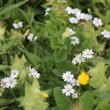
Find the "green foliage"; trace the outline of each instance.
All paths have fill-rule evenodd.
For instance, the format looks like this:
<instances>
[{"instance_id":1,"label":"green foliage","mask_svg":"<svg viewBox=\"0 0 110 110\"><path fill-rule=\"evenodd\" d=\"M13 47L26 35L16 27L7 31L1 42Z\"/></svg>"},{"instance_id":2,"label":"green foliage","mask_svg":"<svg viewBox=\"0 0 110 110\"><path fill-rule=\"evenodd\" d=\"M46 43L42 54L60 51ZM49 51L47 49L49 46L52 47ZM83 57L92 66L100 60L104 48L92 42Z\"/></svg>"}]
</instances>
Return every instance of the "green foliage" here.
<instances>
[{"instance_id":1,"label":"green foliage","mask_svg":"<svg viewBox=\"0 0 110 110\"><path fill-rule=\"evenodd\" d=\"M0 99L0 106L8 105L14 102L16 101L13 99L9 100L11 99Z\"/></svg>"},{"instance_id":2,"label":"green foliage","mask_svg":"<svg viewBox=\"0 0 110 110\"><path fill-rule=\"evenodd\" d=\"M41 91L40 90L40 86L37 80L34 80L32 84L29 84L27 81L25 84L25 95L19 99L20 105L24 107L25 110L44 110L48 107L48 103L44 101L44 100L40 95Z\"/></svg>"},{"instance_id":3,"label":"green foliage","mask_svg":"<svg viewBox=\"0 0 110 110\"><path fill-rule=\"evenodd\" d=\"M79 100L79 104L81 104L81 106L83 109L84 110L93 110L94 104L94 98L91 92L89 91L86 92L81 96Z\"/></svg>"},{"instance_id":4,"label":"green foliage","mask_svg":"<svg viewBox=\"0 0 110 110\"><path fill-rule=\"evenodd\" d=\"M103 43L99 44L97 38L99 36L100 32L100 30L98 30L96 31L93 26L90 22L87 22L87 23L79 25L77 28L77 29L79 36L83 36L83 40L82 38L83 41L81 47L82 50L88 48L92 49L92 47L95 51L99 52L103 51L104 47L105 47L105 43Z\"/></svg>"},{"instance_id":5,"label":"green foliage","mask_svg":"<svg viewBox=\"0 0 110 110\"><path fill-rule=\"evenodd\" d=\"M99 62L95 68L90 69L90 71L88 72L90 75L91 76L90 83L89 82L90 86L91 86L95 88L100 88L104 83L105 81L106 83L106 79L105 72L107 68L103 62Z\"/></svg>"},{"instance_id":6,"label":"green foliage","mask_svg":"<svg viewBox=\"0 0 110 110\"><path fill-rule=\"evenodd\" d=\"M23 69L26 62L26 60L24 56L23 55L20 59L17 55L15 55L15 59L11 67L12 69L16 69L21 70Z\"/></svg>"},{"instance_id":7,"label":"green foliage","mask_svg":"<svg viewBox=\"0 0 110 110\"><path fill-rule=\"evenodd\" d=\"M95 110L109 110L110 106L110 99L105 99L101 101L100 102L98 105Z\"/></svg>"},{"instance_id":8,"label":"green foliage","mask_svg":"<svg viewBox=\"0 0 110 110\"><path fill-rule=\"evenodd\" d=\"M110 9L109 11L110 4L110 0L85 0L67 0L0 0L0 97L1 95L0 104L0 110L71 110L72 105L77 105L76 102L81 105L84 110L110 110L110 78L109 80L110 72L110 39L106 39L101 35L101 31L105 29L110 31ZM74 99L71 97L64 96L66 95L62 93L62 86L66 83L62 79L62 74L67 71L71 71L76 80L81 72L81 71L85 71L90 75L90 79L89 84L85 86L73 87L78 94L78 98ZM91 21L80 20L78 24L72 24L68 21L70 17L76 17L72 14L67 14L65 10L68 6L79 8L84 13L92 14L93 18L96 17L101 18L103 22L103 26L95 27ZM5 88L1 87L1 82L3 78L10 77L12 68L19 70L19 76L15 79L17 80L17 84L15 88ZM72 64L72 60L77 54L82 53L84 49L92 49L94 53L94 59L88 59L76 65ZM40 73L40 77L39 81L33 77L30 76L30 67L35 69ZM76 36L79 40L80 43L76 45L72 45L71 40L71 36ZM23 27L18 29L13 28L13 23L23 21ZM43 90L49 92L49 97L47 100L40 96ZM32 39L32 41L27 38L31 32L33 36L37 36L37 40ZM68 28L70 28L77 33L74 34L70 33ZM49 7L51 9L46 16L45 14Z\"/></svg>"},{"instance_id":9,"label":"green foliage","mask_svg":"<svg viewBox=\"0 0 110 110\"><path fill-rule=\"evenodd\" d=\"M27 58L32 64L34 66L37 68L38 68L40 63L41 63L42 60L37 56L30 53L26 50L21 48L19 48L26 56Z\"/></svg>"},{"instance_id":10,"label":"green foliage","mask_svg":"<svg viewBox=\"0 0 110 110\"><path fill-rule=\"evenodd\" d=\"M61 89L58 87L57 86L54 90L54 95L57 108L57 110L69 110L72 105L72 103L69 98L68 98L61 93Z\"/></svg>"},{"instance_id":11,"label":"green foliage","mask_svg":"<svg viewBox=\"0 0 110 110\"><path fill-rule=\"evenodd\" d=\"M22 1L18 3L11 5L10 5L7 7L3 7L1 10L0 15L1 15L16 8L26 3L28 0L23 0L25 1Z\"/></svg>"}]
</instances>

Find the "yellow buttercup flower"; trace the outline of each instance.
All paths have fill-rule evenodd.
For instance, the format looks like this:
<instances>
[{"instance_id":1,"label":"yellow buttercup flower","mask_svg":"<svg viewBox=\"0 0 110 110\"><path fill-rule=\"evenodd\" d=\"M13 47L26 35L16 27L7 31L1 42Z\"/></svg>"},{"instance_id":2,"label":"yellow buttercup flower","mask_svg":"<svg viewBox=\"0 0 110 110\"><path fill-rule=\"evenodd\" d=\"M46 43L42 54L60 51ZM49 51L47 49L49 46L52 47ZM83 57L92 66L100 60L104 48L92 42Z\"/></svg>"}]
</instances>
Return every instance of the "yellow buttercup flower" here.
<instances>
[{"instance_id":1,"label":"yellow buttercup flower","mask_svg":"<svg viewBox=\"0 0 110 110\"><path fill-rule=\"evenodd\" d=\"M48 98L49 97L47 93L43 92L40 93L41 97L46 98Z\"/></svg>"},{"instance_id":2,"label":"yellow buttercup flower","mask_svg":"<svg viewBox=\"0 0 110 110\"><path fill-rule=\"evenodd\" d=\"M85 72L81 72L81 73L78 77L78 82L82 85L87 85L89 83L89 79L90 79L88 74Z\"/></svg>"}]
</instances>

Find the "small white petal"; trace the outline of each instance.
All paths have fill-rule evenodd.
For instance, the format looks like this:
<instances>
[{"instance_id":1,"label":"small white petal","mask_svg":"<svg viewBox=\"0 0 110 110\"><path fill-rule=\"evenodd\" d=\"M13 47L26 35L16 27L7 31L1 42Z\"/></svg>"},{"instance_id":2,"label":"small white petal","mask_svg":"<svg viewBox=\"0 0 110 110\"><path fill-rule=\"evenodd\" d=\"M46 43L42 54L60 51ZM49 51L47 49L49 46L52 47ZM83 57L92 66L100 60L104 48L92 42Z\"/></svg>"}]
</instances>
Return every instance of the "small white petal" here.
<instances>
[{"instance_id":1,"label":"small white petal","mask_svg":"<svg viewBox=\"0 0 110 110\"><path fill-rule=\"evenodd\" d=\"M102 20L98 18L94 18L92 22L94 26L98 27L103 25L103 24Z\"/></svg>"}]
</instances>

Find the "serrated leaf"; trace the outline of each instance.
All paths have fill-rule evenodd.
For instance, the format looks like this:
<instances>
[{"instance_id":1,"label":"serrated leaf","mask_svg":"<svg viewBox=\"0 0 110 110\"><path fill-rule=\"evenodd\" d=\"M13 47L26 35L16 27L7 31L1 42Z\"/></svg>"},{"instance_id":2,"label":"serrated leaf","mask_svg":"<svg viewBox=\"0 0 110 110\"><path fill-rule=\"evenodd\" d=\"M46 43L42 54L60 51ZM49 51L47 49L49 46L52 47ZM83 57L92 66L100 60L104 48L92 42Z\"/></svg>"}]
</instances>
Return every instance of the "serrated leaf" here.
<instances>
[{"instance_id":1,"label":"serrated leaf","mask_svg":"<svg viewBox=\"0 0 110 110\"><path fill-rule=\"evenodd\" d=\"M26 60L24 56L24 54L20 59L17 54L16 56L15 54L15 59L11 67L12 69L16 69L21 70L23 69L26 62Z\"/></svg>"},{"instance_id":2,"label":"serrated leaf","mask_svg":"<svg viewBox=\"0 0 110 110\"><path fill-rule=\"evenodd\" d=\"M91 75L89 76L91 76L89 85L93 87L93 88L97 88L101 87L104 82L106 81L105 72L107 68L103 62L99 62L96 66L96 67L90 69L88 73Z\"/></svg>"},{"instance_id":3,"label":"serrated leaf","mask_svg":"<svg viewBox=\"0 0 110 110\"><path fill-rule=\"evenodd\" d=\"M48 103L44 101L44 99L40 96L41 90L40 92L40 87L39 82L35 79L32 84L32 85L27 82L26 81L25 90L25 96L24 96L19 99L20 105L24 107L25 110L46 110L47 106L48 108Z\"/></svg>"}]
</instances>

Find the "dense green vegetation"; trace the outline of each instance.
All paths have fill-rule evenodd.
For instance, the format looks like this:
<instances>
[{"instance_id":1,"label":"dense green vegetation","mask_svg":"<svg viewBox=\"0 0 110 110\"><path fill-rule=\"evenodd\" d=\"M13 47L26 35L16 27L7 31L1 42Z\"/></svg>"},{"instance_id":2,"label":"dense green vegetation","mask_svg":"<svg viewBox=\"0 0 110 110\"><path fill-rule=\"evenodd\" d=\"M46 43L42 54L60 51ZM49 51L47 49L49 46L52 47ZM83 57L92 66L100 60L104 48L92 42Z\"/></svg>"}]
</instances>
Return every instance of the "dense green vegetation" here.
<instances>
[{"instance_id":1,"label":"dense green vegetation","mask_svg":"<svg viewBox=\"0 0 110 110\"><path fill-rule=\"evenodd\" d=\"M110 108L110 42L110 0L0 0L0 110L109 110Z\"/></svg>"}]
</instances>

